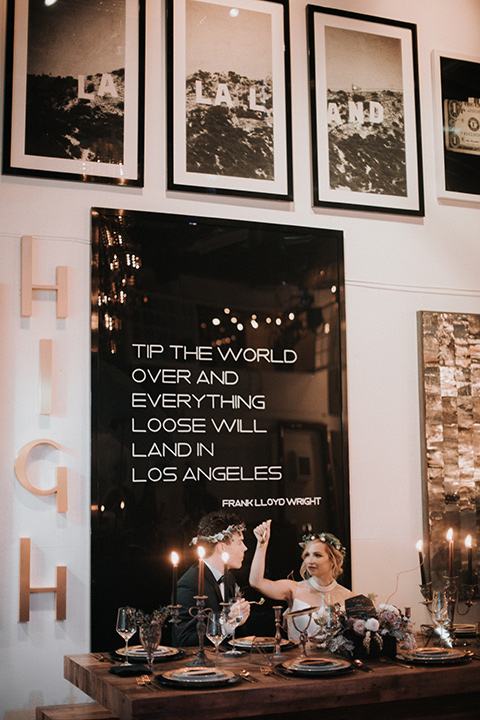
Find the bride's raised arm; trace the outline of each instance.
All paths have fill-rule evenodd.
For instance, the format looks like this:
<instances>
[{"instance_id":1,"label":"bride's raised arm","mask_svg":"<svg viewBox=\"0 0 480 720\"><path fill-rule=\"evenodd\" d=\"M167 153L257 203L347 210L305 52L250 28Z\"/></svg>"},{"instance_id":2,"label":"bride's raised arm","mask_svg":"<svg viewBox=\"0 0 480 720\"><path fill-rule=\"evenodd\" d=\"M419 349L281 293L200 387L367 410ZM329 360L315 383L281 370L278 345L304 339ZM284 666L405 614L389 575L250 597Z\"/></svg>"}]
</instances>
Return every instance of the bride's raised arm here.
<instances>
[{"instance_id":1,"label":"bride's raised arm","mask_svg":"<svg viewBox=\"0 0 480 720\"><path fill-rule=\"evenodd\" d=\"M264 595L275 600L284 600L290 603L295 593L295 582L291 580L285 579L274 581L265 578L265 561L266 553L270 537L271 520L267 520L258 525L253 531L257 541L255 553L252 561L249 578L250 585Z\"/></svg>"}]
</instances>

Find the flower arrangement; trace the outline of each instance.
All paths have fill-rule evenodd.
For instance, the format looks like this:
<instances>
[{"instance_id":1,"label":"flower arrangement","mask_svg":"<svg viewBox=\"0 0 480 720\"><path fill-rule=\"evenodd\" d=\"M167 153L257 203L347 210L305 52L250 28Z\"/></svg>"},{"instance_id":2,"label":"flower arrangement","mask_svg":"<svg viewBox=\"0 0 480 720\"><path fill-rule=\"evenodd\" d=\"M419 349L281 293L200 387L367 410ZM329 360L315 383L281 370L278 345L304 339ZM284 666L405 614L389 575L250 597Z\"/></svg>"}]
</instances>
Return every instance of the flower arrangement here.
<instances>
[{"instance_id":1,"label":"flower arrangement","mask_svg":"<svg viewBox=\"0 0 480 720\"><path fill-rule=\"evenodd\" d=\"M149 614L145 613L141 610L130 608L129 609L133 616L136 624L138 628L153 624L156 624L162 626L170 613L167 607L163 607L153 611L153 612Z\"/></svg>"},{"instance_id":2,"label":"flower arrangement","mask_svg":"<svg viewBox=\"0 0 480 720\"><path fill-rule=\"evenodd\" d=\"M375 649L375 653L381 653L388 645L392 653L396 651L397 642L401 643L401 647L409 650L416 647L416 643L411 620L394 605L379 604L376 610L376 615L365 617L349 617L344 610L337 606L336 623L325 623L324 616L321 612L314 619L319 626L319 630L315 637L315 641L323 648L332 652L339 652L354 655L360 647L367 656Z\"/></svg>"}]
</instances>

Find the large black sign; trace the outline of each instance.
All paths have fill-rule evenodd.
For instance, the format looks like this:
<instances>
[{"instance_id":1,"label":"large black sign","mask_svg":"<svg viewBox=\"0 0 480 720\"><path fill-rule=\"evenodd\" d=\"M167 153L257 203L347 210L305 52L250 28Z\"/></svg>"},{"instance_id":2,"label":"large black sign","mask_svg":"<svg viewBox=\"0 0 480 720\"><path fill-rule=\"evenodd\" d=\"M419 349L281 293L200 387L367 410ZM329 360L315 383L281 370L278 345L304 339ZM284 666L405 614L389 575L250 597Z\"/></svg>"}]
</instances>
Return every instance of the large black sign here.
<instances>
[{"instance_id":1,"label":"large black sign","mask_svg":"<svg viewBox=\"0 0 480 720\"><path fill-rule=\"evenodd\" d=\"M246 542L249 547L239 579L246 588L254 543L252 528L264 519L273 518L267 570L271 578L285 577L300 566L299 538L306 529L334 532L349 547L349 518L346 419L342 233L335 231L159 214L95 209L92 216L92 649L110 649L122 642L115 634L116 608L126 604L148 611L170 602L172 576L171 551L180 554L180 573L196 559L190 543L200 517L213 509L226 508L241 514L247 526Z\"/></svg>"}]
</instances>

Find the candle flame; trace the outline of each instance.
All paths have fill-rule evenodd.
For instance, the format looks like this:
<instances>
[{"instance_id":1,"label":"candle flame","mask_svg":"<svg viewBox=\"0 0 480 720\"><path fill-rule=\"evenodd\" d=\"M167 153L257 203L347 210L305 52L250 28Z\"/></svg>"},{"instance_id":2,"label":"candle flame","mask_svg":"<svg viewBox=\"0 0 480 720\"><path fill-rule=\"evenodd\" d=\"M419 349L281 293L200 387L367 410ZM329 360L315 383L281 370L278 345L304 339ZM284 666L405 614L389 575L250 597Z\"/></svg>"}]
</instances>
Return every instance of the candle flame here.
<instances>
[{"instance_id":1,"label":"candle flame","mask_svg":"<svg viewBox=\"0 0 480 720\"><path fill-rule=\"evenodd\" d=\"M172 552L170 557L171 559L172 564L175 566L177 566L179 562L179 556L176 552Z\"/></svg>"},{"instance_id":2,"label":"candle flame","mask_svg":"<svg viewBox=\"0 0 480 720\"><path fill-rule=\"evenodd\" d=\"M229 554L227 552L223 552L221 557L224 564L228 564L227 563L229 559Z\"/></svg>"},{"instance_id":3,"label":"candle flame","mask_svg":"<svg viewBox=\"0 0 480 720\"><path fill-rule=\"evenodd\" d=\"M416 548L418 552L421 552L423 548L423 542L424 541L420 540L416 543Z\"/></svg>"},{"instance_id":4,"label":"candle flame","mask_svg":"<svg viewBox=\"0 0 480 720\"><path fill-rule=\"evenodd\" d=\"M450 528L447 533L446 536L446 537L449 542L453 540L453 528Z\"/></svg>"},{"instance_id":5,"label":"candle flame","mask_svg":"<svg viewBox=\"0 0 480 720\"><path fill-rule=\"evenodd\" d=\"M200 559L203 559L205 555L205 551L206 552L204 548L200 546L198 546L197 551L198 555Z\"/></svg>"},{"instance_id":6,"label":"candle flame","mask_svg":"<svg viewBox=\"0 0 480 720\"><path fill-rule=\"evenodd\" d=\"M470 534L466 536L465 541L465 545L467 548L471 548L472 546L472 537Z\"/></svg>"}]
</instances>

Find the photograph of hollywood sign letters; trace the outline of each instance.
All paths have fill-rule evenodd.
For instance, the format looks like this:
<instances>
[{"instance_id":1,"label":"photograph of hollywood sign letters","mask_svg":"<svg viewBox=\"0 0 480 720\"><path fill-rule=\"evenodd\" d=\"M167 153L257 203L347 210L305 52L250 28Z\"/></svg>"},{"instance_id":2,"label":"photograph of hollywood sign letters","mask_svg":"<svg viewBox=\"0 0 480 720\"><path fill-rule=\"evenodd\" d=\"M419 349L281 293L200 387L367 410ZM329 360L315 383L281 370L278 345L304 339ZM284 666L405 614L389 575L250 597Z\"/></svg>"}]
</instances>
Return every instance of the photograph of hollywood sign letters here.
<instances>
[{"instance_id":1,"label":"photograph of hollywood sign letters","mask_svg":"<svg viewBox=\"0 0 480 720\"><path fill-rule=\"evenodd\" d=\"M205 3L187 1L187 32L190 25L198 30L190 34L192 42L187 45L186 110L187 142L187 171L256 178L274 179L271 28L270 14L245 10L235 18L235 31L232 39L232 17L228 8L221 6L207 6L210 21L202 22L205 15ZM258 48L252 55L250 47Z\"/></svg>"},{"instance_id":2,"label":"photograph of hollywood sign letters","mask_svg":"<svg viewBox=\"0 0 480 720\"><path fill-rule=\"evenodd\" d=\"M309 5L309 33L314 194L314 205L345 206L356 208L423 215L423 200L416 50L416 27L410 24Z\"/></svg>"},{"instance_id":3,"label":"photograph of hollywood sign letters","mask_svg":"<svg viewBox=\"0 0 480 720\"><path fill-rule=\"evenodd\" d=\"M88 174L104 181L138 184L138 140L139 0L81 0L53 3L42 0L19 0L15 5L15 44L13 65L12 124L12 166L31 170L78 174L82 180Z\"/></svg>"},{"instance_id":4,"label":"photograph of hollywood sign letters","mask_svg":"<svg viewBox=\"0 0 480 720\"><path fill-rule=\"evenodd\" d=\"M347 187L354 191L406 196L406 173L404 109L402 75L401 44L399 39L333 27L325 27L329 152L329 183L331 188Z\"/></svg>"},{"instance_id":5,"label":"photograph of hollywood sign letters","mask_svg":"<svg viewBox=\"0 0 480 720\"><path fill-rule=\"evenodd\" d=\"M268 0L244 1L235 7L219 2L185 0L173 3L174 23L173 75L174 101L172 128L175 150L173 173L176 185L205 186L218 192L226 190L262 194L288 194L288 146L286 128L284 3Z\"/></svg>"}]
</instances>

